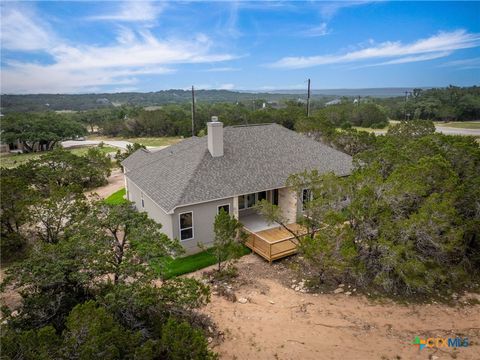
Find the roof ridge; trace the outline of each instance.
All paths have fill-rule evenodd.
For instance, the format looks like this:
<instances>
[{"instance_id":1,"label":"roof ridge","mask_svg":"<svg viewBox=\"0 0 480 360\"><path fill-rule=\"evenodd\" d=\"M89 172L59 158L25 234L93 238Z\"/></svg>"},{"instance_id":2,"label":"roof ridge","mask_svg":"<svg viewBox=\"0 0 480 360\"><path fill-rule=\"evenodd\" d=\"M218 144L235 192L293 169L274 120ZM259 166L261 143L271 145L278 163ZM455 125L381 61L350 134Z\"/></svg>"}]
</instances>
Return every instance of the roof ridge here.
<instances>
[{"instance_id":1,"label":"roof ridge","mask_svg":"<svg viewBox=\"0 0 480 360\"><path fill-rule=\"evenodd\" d=\"M131 171L138 170L143 168L156 162L163 160L164 158L156 158L132 169ZM157 154L161 154L163 152L165 155L165 152L169 150L170 147L181 144L183 141L176 144L168 146L165 148L155 152L148 151L149 154L153 156ZM184 152L185 151L196 145L198 143L194 143L178 151L178 153ZM196 136L183 140L194 139L196 140L201 138ZM136 151L143 150L145 149L140 149Z\"/></svg>"},{"instance_id":2,"label":"roof ridge","mask_svg":"<svg viewBox=\"0 0 480 360\"><path fill-rule=\"evenodd\" d=\"M278 125L277 123L256 123L252 124L246 124L234 125L226 126L226 128L235 128L248 127L261 126Z\"/></svg>"}]
</instances>

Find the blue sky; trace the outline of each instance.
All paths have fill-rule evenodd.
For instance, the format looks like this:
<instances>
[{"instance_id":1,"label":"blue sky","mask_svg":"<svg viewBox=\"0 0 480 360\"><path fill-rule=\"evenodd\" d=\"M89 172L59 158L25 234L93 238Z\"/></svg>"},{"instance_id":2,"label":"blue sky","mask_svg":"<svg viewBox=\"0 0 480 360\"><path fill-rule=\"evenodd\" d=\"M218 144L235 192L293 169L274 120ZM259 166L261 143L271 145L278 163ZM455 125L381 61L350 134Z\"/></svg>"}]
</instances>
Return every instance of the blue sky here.
<instances>
[{"instance_id":1,"label":"blue sky","mask_svg":"<svg viewBox=\"0 0 480 360\"><path fill-rule=\"evenodd\" d=\"M187 88L192 85L205 89L256 90L305 89L307 78L311 78L313 89L391 87L446 86L450 84L463 86L480 84L480 2L392 2L384 1L302 2L298 1L244 2L225 1L213 2L120 2L114 1L90 2L7 2L1 3L1 93L66 93L140 91Z\"/></svg>"}]
</instances>

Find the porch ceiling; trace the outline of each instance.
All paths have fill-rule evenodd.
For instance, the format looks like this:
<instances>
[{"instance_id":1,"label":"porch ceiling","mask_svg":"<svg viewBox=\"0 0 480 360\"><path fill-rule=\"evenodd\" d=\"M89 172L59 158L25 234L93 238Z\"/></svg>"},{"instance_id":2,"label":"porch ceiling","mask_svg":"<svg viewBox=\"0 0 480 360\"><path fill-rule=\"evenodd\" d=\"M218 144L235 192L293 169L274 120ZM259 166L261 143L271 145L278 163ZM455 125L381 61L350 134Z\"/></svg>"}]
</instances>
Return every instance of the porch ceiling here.
<instances>
[{"instance_id":1,"label":"porch ceiling","mask_svg":"<svg viewBox=\"0 0 480 360\"><path fill-rule=\"evenodd\" d=\"M240 212L239 220L244 226L244 227L252 232L257 232L270 229L276 228L280 226L277 222L269 223L262 215L256 214L250 214L243 217Z\"/></svg>"}]
</instances>

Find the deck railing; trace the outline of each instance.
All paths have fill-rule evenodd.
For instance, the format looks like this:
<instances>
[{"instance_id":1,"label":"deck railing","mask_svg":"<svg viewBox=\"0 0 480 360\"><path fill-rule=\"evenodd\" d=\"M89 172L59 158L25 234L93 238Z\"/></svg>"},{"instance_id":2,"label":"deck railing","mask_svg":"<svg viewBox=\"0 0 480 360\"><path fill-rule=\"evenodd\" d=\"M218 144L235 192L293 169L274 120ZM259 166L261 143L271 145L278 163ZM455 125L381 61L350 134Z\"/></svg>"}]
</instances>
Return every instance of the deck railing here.
<instances>
[{"instance_id":1,"label":"deck railing","mask_svg":"<svg viewBox=\"0 0 480 360\"><path fill-rule=\"evenodd\" d=\"M293 254L297 252L297 248L296 241L295 237L291 234L288 236L280 239L272 240L268 240L260 236L259 234L252 231L247 228L244 228L248 235L245 245L271 263L274 260L282 258Z\"/></svg>"}]
</instances>

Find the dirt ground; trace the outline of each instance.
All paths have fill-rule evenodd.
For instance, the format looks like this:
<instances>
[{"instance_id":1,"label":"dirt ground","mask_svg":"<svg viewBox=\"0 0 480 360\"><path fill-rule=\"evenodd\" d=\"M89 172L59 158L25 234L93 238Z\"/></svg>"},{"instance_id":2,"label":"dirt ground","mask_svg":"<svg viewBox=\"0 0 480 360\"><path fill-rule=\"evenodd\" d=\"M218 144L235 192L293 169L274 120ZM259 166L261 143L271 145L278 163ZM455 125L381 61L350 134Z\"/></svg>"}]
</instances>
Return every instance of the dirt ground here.
<instances>
[{"instance_id":1,"label":"dirt ground","mask_svg":"<svg viewBox=\"0 0 480 360\"><path fill-rule=\"evenodd\" d=\"M256 255L252 254L241 258L238 265L239 275L233 287L238 300L246 300L245 303L229 301L213 292L211 302L202 311L211 316L224 336L224 341L213 343L213 350L220 354L221 359L253 360L258 359L340 359L344 360L391 359L480 359L480 305L465 305L460 301L454 306L439 304L415 304L405 305L392 302L370 300L345 286L345 292L352 291L353 295L337 294L311 294L293 290L298 284L293 273L287 265L288 261L282 260L271 265ZM469 346L456 349L446 348L426 348L422 350L412 343L416 335L423 339L432 337L453 338L457 337L468 338ZM109 180L109 184L94 190L100 197L106 197L124 186L121 170L115 170ZM12 290L0 294L0 302L12 308L19 307L21 300L19 294ZM208 268L191 275L198 277ZM3 277L4 268L0 270L0 282Z\"/></svg>"},{"instance_id":2,"label":"dirt ground","mask_svg":"<svg viewBox=\"0 0 480 360\"><path fill-rule=\"evenodd\" d=\"M104 198L121 189L125 186L122 170L117 168L117 169L112 170L111 176L108 179L108 184L104 186L94 189L86 193L86 195L97 194L99 197Z\"/></svg>"},{"instance_id":3,"label":"dirt ground","mask_svg":"<svg viewBox=\"0 0 480 360\"><path fill-rule=\"evenodd\" d=\"M212 295L212 301L203 311L210 315L224 334L224 341L212 347L224 359L416 359L480 359L480 305L466 305L459 303L454 306L435 304L414 304L408 305L396 304L390 301L372 301L361 295L330 294L312 294L295 291L294 274L283 260L271 266L255 254L242 257L238 265L239 271L238 285L234 285L237 298L247 303L231 302L217 295ZM471 346L454 349L448 348L419 350L412 342L416 336L425 339L431 337L467 337Z\"/></svg>"}]
</instances>

